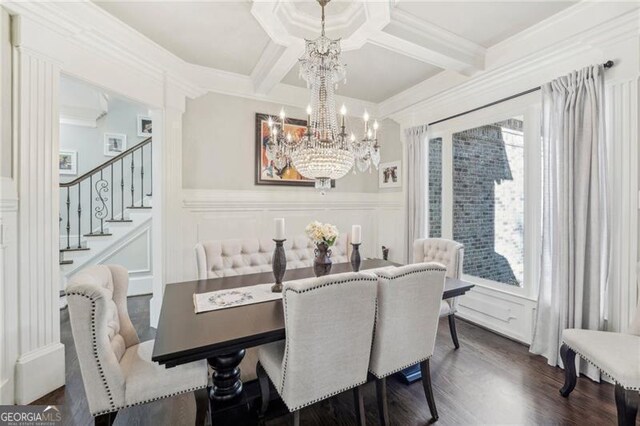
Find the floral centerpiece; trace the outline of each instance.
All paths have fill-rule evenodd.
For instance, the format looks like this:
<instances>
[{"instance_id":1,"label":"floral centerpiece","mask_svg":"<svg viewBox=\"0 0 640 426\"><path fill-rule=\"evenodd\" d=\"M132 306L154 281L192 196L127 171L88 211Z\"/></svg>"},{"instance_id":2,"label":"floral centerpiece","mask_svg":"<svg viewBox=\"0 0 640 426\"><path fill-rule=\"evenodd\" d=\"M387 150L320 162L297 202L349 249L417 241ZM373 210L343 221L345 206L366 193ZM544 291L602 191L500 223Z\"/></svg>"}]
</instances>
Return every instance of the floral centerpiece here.
<instances>
[{"instance_id":1,"label":"floral centerpiece","mask_svg":"<svg viewBox=\"0 0 640 426\"><path fill-rule=\"evenodd\" d=\"M327 275L330 272L332 263L331 258L331 250L328 248L334 245L339 236L339 231L333 224L323 224L317 221L309 223L305 229L306 234L313 243L316 244L314 266L314 271L317 276Z\"/></svg>"}]
</instances>

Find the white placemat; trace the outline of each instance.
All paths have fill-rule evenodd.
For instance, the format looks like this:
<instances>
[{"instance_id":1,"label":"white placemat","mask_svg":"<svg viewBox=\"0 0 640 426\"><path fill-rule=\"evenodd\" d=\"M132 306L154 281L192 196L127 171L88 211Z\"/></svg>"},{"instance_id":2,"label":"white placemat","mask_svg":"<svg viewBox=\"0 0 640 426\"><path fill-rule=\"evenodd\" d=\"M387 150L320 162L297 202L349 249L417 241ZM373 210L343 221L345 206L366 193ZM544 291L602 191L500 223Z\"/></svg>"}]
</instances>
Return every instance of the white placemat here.
<instances>
[{"instance_id":1,"label":"white placemat","mask_svg":"<svg viewBox=\"0 0 640 426\"><path fill-rule=\"evenodd\" d=\"M282 298L282 293L275 293L271 291L272 284L260 284L258 285L220 290L205 293L193 294L194 307L195 314L211 311L251 304L261 303Z\"/></svg>"}]
</instances>

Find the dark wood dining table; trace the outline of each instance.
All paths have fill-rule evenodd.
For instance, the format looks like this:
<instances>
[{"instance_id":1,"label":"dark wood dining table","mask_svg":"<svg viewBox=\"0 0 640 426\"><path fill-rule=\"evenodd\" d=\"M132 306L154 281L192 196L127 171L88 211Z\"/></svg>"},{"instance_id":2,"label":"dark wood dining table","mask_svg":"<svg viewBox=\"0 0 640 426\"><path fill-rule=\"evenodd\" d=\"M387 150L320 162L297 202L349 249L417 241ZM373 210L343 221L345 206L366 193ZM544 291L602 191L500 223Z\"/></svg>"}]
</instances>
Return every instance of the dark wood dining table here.
<instances>
[{"instance_id":1,"label":"dark wood dining table","mask_svg":"<svg viewBox=\"0 0 640 426\"><path fill-rule=\"evenodd\" d=\"M152 356L152 360L168 367L206 359L213 370L213 387L209 395L214 407L238 398L244 393L238 366L245 355L245 349L285 339L285 326L282 299L195 314L193 298L194 293L201 293L273 282L273 273L267 272L254 274L233 276L166 284ZM443 300L462 295L472 288L473 284L456 279L446 278ZM313 267L286 270L284 282L300 279L314 277ZM362 260L360 271L390 266L401 266L396 263L378 259ZM351 263L336 263L331 270L331 274L352 272Z\"/></svg>"}]
</instances>

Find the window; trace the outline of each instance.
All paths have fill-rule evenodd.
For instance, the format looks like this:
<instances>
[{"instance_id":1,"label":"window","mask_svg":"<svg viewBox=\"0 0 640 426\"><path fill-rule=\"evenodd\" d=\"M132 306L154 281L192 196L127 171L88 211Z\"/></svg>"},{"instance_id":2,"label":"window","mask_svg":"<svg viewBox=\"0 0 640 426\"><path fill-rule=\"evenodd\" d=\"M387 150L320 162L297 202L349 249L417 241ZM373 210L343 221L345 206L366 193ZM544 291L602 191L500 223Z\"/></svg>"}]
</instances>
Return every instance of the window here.
<instances>
[{"instance_id":1,"label":"window","mask_svg":"<svg viewBox=\"0 0 640 426\"><path fill-rule=\"evenodd\" d=\"M429 141L428 159L429 175L428 189L429 211L429 238L438 238L442 236L442 138L434 138Z\"/></svg>"},{"instance_id":2,"label":"window","mask_svg":"<svg viewBox=\"0 0 640 426\"><path fill-rule=\"evenodd\" d=\"M522 286L524 279L524 196L525 192L524 171L524 151L523 116L506 120L458 132L452 134L453 150L453 206L452 211L453 239L465 244L464 273L473 276L513 286ZM441 196L430 205L430 211L441 200ZM431 196L431 170L429 189ZM440 157L440 170L442 162Z\"/></svg>"}]
</instances>

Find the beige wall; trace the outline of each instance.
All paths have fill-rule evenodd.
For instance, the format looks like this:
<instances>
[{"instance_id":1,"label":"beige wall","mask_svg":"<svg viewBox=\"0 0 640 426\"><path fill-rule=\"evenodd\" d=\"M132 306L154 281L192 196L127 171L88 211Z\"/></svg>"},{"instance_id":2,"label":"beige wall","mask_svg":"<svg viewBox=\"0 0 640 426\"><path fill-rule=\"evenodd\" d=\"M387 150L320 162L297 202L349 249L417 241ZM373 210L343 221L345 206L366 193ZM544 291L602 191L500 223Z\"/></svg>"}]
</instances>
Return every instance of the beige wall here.
<instances>
[{"instance_id":1,"label":"beige wall","mask_svg":"<svg viewBox=\"0 0 640 426\"><path fill-rule=\"evenodd\" d=\"M283 105L274 103L212 93L193 100L188 100L183 122L183 188L190 189L262 190L291 190L293 187L259 186L254 185L255 168L255 113L267 113L277 115ZM379 139L382 146L382 162L400 160L402 156L399 125L391 120L384 120L381 124ZM336 182L335 192L378 192L377 175L375 171L371 173L350 174ZM302 109L284 106L288 116L305 119L306 114ZM362 121L352 117L350 121L359 131L362 127ZM296 188L301 191L314 191L313 187Z\"/></svg>"}]
</instances>

